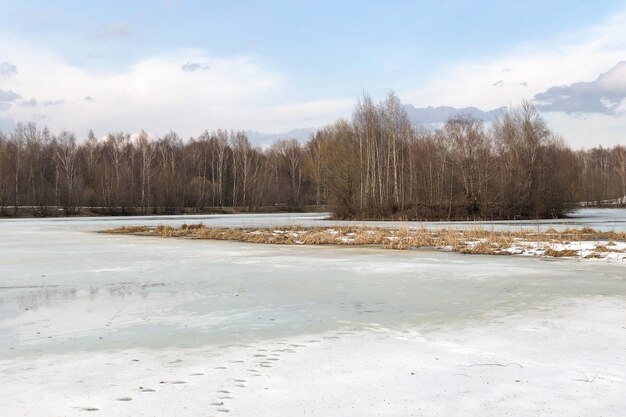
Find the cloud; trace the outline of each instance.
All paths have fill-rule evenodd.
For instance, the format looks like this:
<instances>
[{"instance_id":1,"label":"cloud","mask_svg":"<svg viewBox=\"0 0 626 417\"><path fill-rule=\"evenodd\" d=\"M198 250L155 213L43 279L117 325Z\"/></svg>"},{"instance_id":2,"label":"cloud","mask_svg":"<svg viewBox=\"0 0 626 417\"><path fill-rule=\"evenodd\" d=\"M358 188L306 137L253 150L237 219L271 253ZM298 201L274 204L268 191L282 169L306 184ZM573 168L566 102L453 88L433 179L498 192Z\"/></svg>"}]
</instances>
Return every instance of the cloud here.
<instances>
[{"instance_id":1,"label":"cloud","mask_svg":"<svg viewBox=\"0 0 626 417\"><path fill-rule=\"evenodd\" d=\"M17 74L17 67L13 64L9 62L3 62L1 63L0 64L0 76L7 77L9 77Z\"/></svg>"},{"instance_id":2,"label":"cloud","mask_svg":"<svg viewBox=\"0 0 626 417\"><path fill-rule=\"evenodd\" d=\"M569 114L578 113L595 113L615 115L622 101L626 96L626 61L622 61L606 72L601 74L596 80L589 82L576 82L571 84L551 87L545 91L534 96L537 106L540 110L564 112Z\"/></svg>"},{"instance_id":3,"label":"cloud","mask_svg":"<svg viewBox=\"0 0 626 417\"><path fill-rule=\"evenodd\" d=\"M279 140L284 140L295 139L303 144L317 129L315 128L297 128L281 133L263 133L255 131L248 131L246 132L251 143L261 146L263 148L268 148L275 142Z\"/></svg>"},{"instance_id":4,"label":"cloud","mask_svg":"<svg viewBox=\"0 0 626 417\"><path fill-rule=\"evenodd\" d=\"M188 61L187 63L182 65L181 68L182 70L187 72L204 71L211 69L208 65L197 62L192 62Z\"/></svg>"},{"instance_id":5,"label":"cloud","mask_svg":"<svg viewBox=\"0 0 626 417\"><path fill-rule=\"evenodd\" d=\"M495 55L480 56L470 60L459 61L440 69L435 76L416 89L398 92L403 100L422 107L430 105L448 105L458 107L475 106L481 108L495 108L505 105L517 104L523 99L547 91L551 86L568 85L584 80L594 79L601 73L612 67L626 56L626 11L616 14L596 26L532 44L509 45L507 52ZM494 81L504 81L496 88L492 88Z\"/></svg>"},{"instance_id":6,"label":"cloud","mask_svg":"<svg viewBox=\"0 0 626 417\"><path fill-rule=\"evenodd\" d=\"M405 104L404 107L411 122L417 126L423 126L429 128L434 127L438 127L452 117L459 115L468 115L474 117L487 123L492 122L498 117L501 116L506 108L502 107L496 109L485 111L475 107L457 108L449 106L442 106L434 107L430 106L423 108L417 108L410 104Z\"/></svg>"},{"instance_id":7,"label":"cloud","mask_svg":"<svg viewBox=\"0 0 626 417\"><path fill-rule=\"evenodd\" d=\"M84 100L90 102L94 101L94 98L91 96L86 96L85 95Z\"/></svg>"},{"instance_id":8,"label":"cloud","mask_svg":"<svg viewBox=\"0 0 626 417\"><path fill-rule=\"evenodd\" d=\"M180 49L168 51L130 63L127 67L111 72L89 66L81 67L67 61L58 55L17 38L0 38L0 55L17 64L19 68L19 76L8 79L2 86L23 96L36 98L38 120L43 120L52 131L70 130L83 138L90 128L97 132L124 131L131 133L144 129L159 135L175 130L184 137L200 134L203 130L221 128L245 129L267 132L283 132L302 126L304 117L312 118L307 126L319 126L333 121L340 115L349 115L355 99L335 98L324 100L289 100L284 93L287 82L283 75L265 66L254 55L215 56L198 49ZM33 120L33 107L13 105L3 114L17 121ZM181 70L181 63L201 63L208 68L191 74ZM22 104L36 104L26 98Z\"/></svg>"},{"instance_id":9,"label":"cloud","mask_svg":"<svg viewBox=\"0 0 626 417\"><path fill-rule=\"evenodd\" d=\"M6 90L0 89L0 111L3 110L10 108L13 103L17 100L21 98L21 96L13 91L11 90Z\"/></svg>"},{"instance_id":10,"label":"cloud","mask_svg":"<svg viewBox=\"0 0 626 417\"><path fill-rule=\"evenodd\" d=\"M40 105L46 107L57 106L65 103L65 100L48 100L39 102L36 98L31 98L28 100L22 100L18 103L16 103L20 106L25 107L36 107Z\"/></svg>"},{"instance_id":11,"label":"cloud","mask_svg":"<svg viewBox=\"0 0 626 417\"><path fill-rule=\"evenodd\" d=\"M35 107L38 105L38 101L34 98L32 98L28 100L22 100L19 104L20 106L29 107Z\"/></svg>"},{"instance_id":12,"label":"cloud","mask_svg":"<svg viewBox=\"0 0 626 417\"><path fill-rule=\"evenodd\" d=\"M47 107L52 106L57 106L65 103L65 101L63 100L51 100L47 101L44 101L41 103L42 105Z\"/></svg>"},{"instance_id":13,"label":"cloud","mask_svg":"<svg viewBox=\"0 0 626 417\"><path fill-rule=\"evenodd\" d=\"M435 76L414 90L399 91L399 95L404 101L423 107L430 105L445 105L459 107L495 108L520 104L521 100L545 93L555 86L571 87L582 80L594 80L593 100L575 105L576 95L572 94L576 87L568 89L572 98L568 103L565 96L562 101L555 95L551 95L555 105L550 111L544 106L543 112L552 130L563 135L565 140L579 146L611 145L619 142L617 138L621 135L621 144L624 140L623 133L626 129L626 101L616 84L621 85L623 66L604 77L601 83L596 84L598 76L623 61L626 53L626 9L595 26L572 33L568 33L533 44L511 45L505 53L478 57L474 59L456 62L440 69ZM600 111L602 113L566 113L577 108ZM597 92L601 90L614 92L599 98ZM504 81L495 88L491 85L497 80ZM583 138L580 132L590 133L594 132ZM597 115L582 119L581 115ZM549 101L538 105L550 105ZM607 118L615 119L608 124Z\"/></svg>"},{"instance_id":14,"label":"cloud","mask_svg":"<svg viewBox=\"0 0 626 417\"><path fill-rule=\"evenodd\" d=\"M21 96L13 91L11 90L4 90L0 89L0 102L12 102L16 100L21 98Z\"/></svg>"},{"instance_id":15,"label":"cloud","mask_svg":"<svg viewBox=\"0 0 626 417\"><path fill-rule=\"evenodd\" d=\"M90 34L90 37L102 41L106 41L115 39L128 37L131 33L127 25L123 24L112 24L108 25L103 25L98 28Z\"/></svg>"}]
</instances>

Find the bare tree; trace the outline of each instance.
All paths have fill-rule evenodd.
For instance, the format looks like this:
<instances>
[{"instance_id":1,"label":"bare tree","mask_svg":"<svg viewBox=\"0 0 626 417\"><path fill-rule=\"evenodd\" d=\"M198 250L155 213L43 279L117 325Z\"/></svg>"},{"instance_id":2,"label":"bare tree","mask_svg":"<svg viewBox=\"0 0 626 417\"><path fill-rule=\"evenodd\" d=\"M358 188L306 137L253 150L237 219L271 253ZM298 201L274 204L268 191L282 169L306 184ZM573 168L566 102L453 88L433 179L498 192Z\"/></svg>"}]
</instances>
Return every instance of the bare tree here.
<instances>
[{"instance_id":1,"label":"bare tree","mask_svg":"<svg viewBox=\"0 0 626 417\"><path fill-rule=\"evenodd\" d=\"M75 207L74 200L74 194L79 172L78 161L78 149L74 135L71 132L63 131L55 141L55 159L61 172L62 172L65 182L65 192L66 190L65 204L66 208L71 210Z\"/></svg>"},{"instance_id":2,"label":"bare tree","mask_svg":"<svg viewBox=\"0 0 626 417\"><path fill-rule=\"evenodd\" d=\"M490 165L490 142L484 131L482 122L470 116L458 116L451 119L445 124L444 132L449 148L449 161L458 172L458 176L461 180L464 193L467 199L468 207L468 214L475 215L480 213L485 191L488 185L489 170L494 167Z\"/></svg>"},{"instance_id":3,"label":"bare tree","mask_svg":"<svg viewBox=\"0 0 626 417\"><path fill-rule=\"evenodd\" d=\"M153 146L147 133L142 130L136 138L135 145L138 149L140 154L141 178L141 206L144 212L146 211L146 192L150 190L150 180L155 169L154 163L156 158L156 152L154 146Z\"/></svg>"}]
</instances>

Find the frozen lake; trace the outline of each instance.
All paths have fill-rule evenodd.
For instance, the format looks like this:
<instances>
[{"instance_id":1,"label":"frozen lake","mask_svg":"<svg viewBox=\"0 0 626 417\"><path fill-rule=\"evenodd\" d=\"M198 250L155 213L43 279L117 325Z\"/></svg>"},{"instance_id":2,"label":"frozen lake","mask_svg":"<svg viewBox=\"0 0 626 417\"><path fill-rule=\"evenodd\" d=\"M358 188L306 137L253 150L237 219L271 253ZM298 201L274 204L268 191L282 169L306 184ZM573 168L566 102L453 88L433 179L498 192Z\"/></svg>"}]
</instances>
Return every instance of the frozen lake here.
<instances>
[{"instance_id":1,"label":"frozen lake","mask_svg":"<svg viewBox=\"0 0 626 417\"><path fill-rule=\"evenodd\" d=\"M264 227L298 225L303 226L332 226L351 225L375 227L410 228L482 228L488 230L516 230L521 229L538 230L589 227L602 231L626 231L626 209L582 209L570 214L568 218L560 219L505 221L477 221L473 222L453 221L449 222L445 221L426 222L416 221L339 221L327 220L331 213L297 213L263 214L207 215L149 216L91 217L33 219L0 219L0 227L4 230L22 229L51 231L57 229L80 231L94 231L126 225L156 225L165 224L175 226L185 224L202 223L210 227Z\"/></svg>"},{"instance_id":2,"label":"frozen lake","mask_svg":"<svg viewBox=\"0 0 626 417\"><path fill-rule=\"evenodd\" d=\"M1 220L0 229L0 404L8 404L9 415L78 415L275 415L399 415L532 415L555 410L560 415L577 415L582 403L599 415L623 415L626 403L622 397L626 374L626 265L583 261L462 255L429 250L394 251L371 248L278 246L99 234L95 231L121 225L203 223L213 226L340 225L317 214L284 215L259 215ZM570 219L538 222L484 222L484 228L559 228L588 226L601 230L626 231L626 210L583 210ZM421 223L357 222L366 225L425 227L460 227L465 223Z\"/></svg>"}]
</instances>

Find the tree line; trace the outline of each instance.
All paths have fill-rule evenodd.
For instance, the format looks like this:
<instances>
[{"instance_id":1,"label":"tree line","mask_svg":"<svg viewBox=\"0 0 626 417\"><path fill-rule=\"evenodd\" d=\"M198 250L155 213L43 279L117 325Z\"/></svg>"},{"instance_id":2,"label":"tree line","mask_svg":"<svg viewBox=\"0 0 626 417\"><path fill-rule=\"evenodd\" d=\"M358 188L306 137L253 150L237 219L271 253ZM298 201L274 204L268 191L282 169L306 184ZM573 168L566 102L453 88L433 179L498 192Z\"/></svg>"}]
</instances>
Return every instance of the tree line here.
<instances>
[{"instance_id":1,"label":"tree line","mask_svg":"<svg viewBox=\"0 0 626 417\"><path fill-rule=\"evenodd\" d=\"M55 134L32 123L20 124L11 132L0 134L0 216L18 215L25 206L31 214L52 215L58 211L67 214L89 211L102 214L135 214L205 212L215 208L233 207L239 210L301 210L310 205L330 207L338 218L471 219L497 219L561 217L578 202L609 204L608 200L626 197L626 148L621 146L574 151L549 129L530 101L510 110L487 128L481 121L464 114L450 119L438 131L428 131L412 125L398 97L391 93L377 104L366 94L357 103L351 120L341 120L316 131L304 145L294 140L280 140L265 148L253 146L244 131L215 130L184 141L175 131L154 139L143 131L137 134L113 132L99 139L91 131L85 139L79 140L70 132Z\"/></svg>"}]
</instances>

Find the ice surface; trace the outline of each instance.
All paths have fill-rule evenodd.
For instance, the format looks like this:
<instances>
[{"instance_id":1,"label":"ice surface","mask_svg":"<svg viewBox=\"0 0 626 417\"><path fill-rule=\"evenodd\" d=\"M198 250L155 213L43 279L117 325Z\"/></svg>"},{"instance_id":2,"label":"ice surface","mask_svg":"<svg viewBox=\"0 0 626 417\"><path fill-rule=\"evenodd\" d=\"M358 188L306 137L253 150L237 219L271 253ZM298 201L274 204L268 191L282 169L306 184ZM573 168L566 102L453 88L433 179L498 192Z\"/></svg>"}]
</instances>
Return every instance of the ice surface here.
<instances>
[{"instance_id":1,"label":"ice surface","mask_svg":"<svg viewBox=\"0 0 626 417\"><path fill-rule=\"evenodd\" d=\"M269 214L199 215L108 217L28 219L6 219L0 220L4 228L19 227L26 222L32 230L43 229L50 230L65 224L70 224L72 228L82 228L86 230L97 230L122 226L141 225L156 225L165 224L175 226L202 222L209 227L260 227L287 226L291 225L328 227L346 225L360 225L372 227L384 227L401 228L405 227L422 228L483 228L487 230L507 230L528 229L541 231L551 228L558 230L568 228L591 227L600 231L612 231L621 232L626 231L626 209L581 209L573 212L565 219L481 221L439 221L433 222L411 221L335 221L327 220L331 213L291 213Z\"/></svg>"},{"instance_id":2,"label":"ice surface","mask_svg":"<svg viewBox=\"0 0 626 417\"><path fill-rule=\"evenodd\" d=\"M265 226L319 222L317 214L162 218L14 220L0 222L0 404L6 404L4 415L84 415L222 415L268 415L364 415L542 415L552 411L559 415L578 415L581 406L597 415L619 415L626 405L618 392L625 382L626 320L626 273L623 265L566 260L464 255L425 250L405 252L370 248L277 246L100 234L96 230L127 224L180 224L200 221L227 226ZM568 221L605 230L624 230L625 211L584 211L585 216Z\"/></svg>"}]
</instances>

